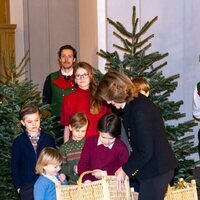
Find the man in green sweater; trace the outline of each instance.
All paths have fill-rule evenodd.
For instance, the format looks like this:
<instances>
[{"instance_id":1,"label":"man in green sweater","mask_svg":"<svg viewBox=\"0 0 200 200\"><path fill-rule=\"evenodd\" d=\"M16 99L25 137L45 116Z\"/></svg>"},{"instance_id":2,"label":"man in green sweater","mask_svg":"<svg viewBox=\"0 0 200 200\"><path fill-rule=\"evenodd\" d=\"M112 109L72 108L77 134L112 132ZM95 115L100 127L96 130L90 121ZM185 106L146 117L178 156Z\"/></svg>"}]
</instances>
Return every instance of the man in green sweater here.
<instances>
[{"instance_id":1,"label":"man in green sweater","mask_svg":"<svg viewBox=\"0 0 200 200\"><path fill-rule=\"evenodd\" d=\"M77 59L77 51L70 45L63 45L65 46L61 46L58 52L58 59L60 67L60 69L59 70L48 75L45 81L43 89L43 102L50 104L52 109L52 114L56 116L56 121L58 122L60 121L60 117L62 104L62 100L64 95L68 94L74 90L73 73L73 66ZM58 127L57 133L57 137L63 136L62 132L59 130L63 128L62 127Z\"/></svg>"}]
</instances>

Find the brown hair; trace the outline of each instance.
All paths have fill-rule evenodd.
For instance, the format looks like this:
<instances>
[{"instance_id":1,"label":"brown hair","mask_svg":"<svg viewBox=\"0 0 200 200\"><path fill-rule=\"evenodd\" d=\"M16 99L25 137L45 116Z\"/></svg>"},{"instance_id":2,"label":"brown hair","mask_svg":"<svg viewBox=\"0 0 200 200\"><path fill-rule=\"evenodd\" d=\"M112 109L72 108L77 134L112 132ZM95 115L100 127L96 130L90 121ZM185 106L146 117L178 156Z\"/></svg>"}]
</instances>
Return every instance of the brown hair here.
<instances>
[{"instance_id":1,"label":"brown hair","mask_svg":"<svg viewBox=\"0 0 200 200\"><path fill-rule=\"evenodd\" d=\"M74 72L74 78L75 76L75 75L78 69L81 68L85 69L88 72L90 80L89 88L90 92L90 111L92 110L93 104L93 99L95 99L96 92L97 86L96 81L94 75L94 68L89 64L85 62L79 62L74 65L74 69L73 74ZM93 114L96 114L92 112L90 112Z\"/></svg>"},{"instance_id":2,"label":"brown hair","mask_svg":"<svg viewBox=\"0 0 200 200\"><path fill-rule=\"evenodd\" d=\"M36 164L36 174L40 174L45 173L44 171L44 167L48 165L49 164L61 164L62 162L62 156L57 149L55 149L51 147L47 147L43 149L40 154Z\"/></svg>"},{"instance_id":3,"label":"brown hair","mask_svg":"<svg viewBox=\"0 0 200 200\"><path fill-rule=\"evenodd\" d=\"M74 68L73 73L75 78L75 75L78 69L81 68L85 69L87 72L89 76L90 81L89 88L91 95L96 91L96 87L97 87L96 81L94 77L94 71L93 67L89 64L85 62L79 62L74 65Z\"/></svg>"},{"instance_id":4,"label":"brown hair","mask_svg":"<svg viewBox=\"0 0 200 200\"><path fill-rule=\"evenodd\" d=\"M59 59L60 57L61 59L61 54L63 50L71 50L73 53L73 58L76 59L77 59L77 52L75 48L74 48L70 45L63 45L65 46L61 46L58 52Z\"/></svg>"},{"instance_id":5,"label":"brown hair","mask_svg":"<svg viewBox=\"0 0 200 200\"><path fill-rule=\"evenodd\" d=\"M133 84L136 88L137 93L142 92L140 91L144 91L146 93L150 91L150 86L148 82L145 78L141 77L137 77L133 79L132 82Z\"/></svg>"},{"instance_id":6,"label":"brown hair","mask_svg":"<svg viewBox=\"0 0 200 200\"><path fill-rule=\"evenodd\" d=\"M96 92L96 96L97 100L102 101L102 100L107 101L114 101L117 103L129 102L130 101L134 99L134 97L136 97L139 95L138 94L135 87L132 82L127 75L124 74L116 71L110 71L105 74L100 82Z\"/></svg>"},{"instance_id":7,"label":"brown hair","mask_svg":"<svg viewBox=\"0 0 200 200\"><path fill-rule=\"evenodd\" d=\"M88 120L85 114L83 113L77 112L79 113L75 113L71 118L70 117L69 124L72 128L79 129L88 124Z\"/></svg>"},{"instance_id":8,"label":"brown hair","mask_svg":"<svg viewBox=\"0 0 200 200\"><path fill-rule=\"evenodd\" d=\"M25 116L25 115L37 113L40 114L40 111L38 107L37 106L28 104L28 105L23 106L20 112L20 120L23 120Z\"/></svg>"}]
</instances>

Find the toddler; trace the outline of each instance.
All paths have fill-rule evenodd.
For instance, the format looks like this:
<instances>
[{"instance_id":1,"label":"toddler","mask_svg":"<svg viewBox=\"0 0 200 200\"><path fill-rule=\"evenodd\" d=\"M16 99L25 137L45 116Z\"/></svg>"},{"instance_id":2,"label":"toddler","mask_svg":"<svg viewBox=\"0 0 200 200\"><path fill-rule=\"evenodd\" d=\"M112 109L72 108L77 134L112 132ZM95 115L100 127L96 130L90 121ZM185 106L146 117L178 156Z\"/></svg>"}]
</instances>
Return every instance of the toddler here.
<instances>
[{"instance_id":1,"label":"toddler","mask_svg":"<svg viewBox=\"0 0 200 200\"><path fill-rule=\"evenodd\" d=\"M55 149L50 147L48 147L43 149L38 159L36 166L36 174L40 174L40 176L36 182L34 186L34 199L37 200L56 200L56 191L55 189L56 185L63 184L61 185L66 185L67 183L65 179L65 175L63 174L59 175L58 172L59 172L61 168L60 166L62 162L62 157L58 150Z\"/></svg>"}]
</instances>

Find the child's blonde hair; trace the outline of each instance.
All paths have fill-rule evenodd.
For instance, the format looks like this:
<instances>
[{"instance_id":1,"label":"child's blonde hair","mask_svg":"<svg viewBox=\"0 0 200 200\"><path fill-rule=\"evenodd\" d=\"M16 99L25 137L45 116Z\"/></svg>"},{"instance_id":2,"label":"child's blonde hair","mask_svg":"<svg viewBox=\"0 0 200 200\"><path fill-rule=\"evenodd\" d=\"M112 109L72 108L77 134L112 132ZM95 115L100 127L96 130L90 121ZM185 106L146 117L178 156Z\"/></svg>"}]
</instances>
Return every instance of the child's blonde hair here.
<instances>
[{"instance_id":1,"label":"child's blonde hair","mask_svg":"<svg viewBox=\"0 0 200 200\"><path fill-rule=\"evenodd\" d=\"M86 125L88 125L88 120L85 114L80 112L75 113L71 118L70 117L69 124L72 128L79 129L85 126Z\"/></svg>"},{"instance_id":2,"label":"child's blonde hair","mask_svg":"<svg viewBox=\"0 0 200 200\"><path fill-rule=\"evenodd\" d=\"M45 173L44 168L46 166L49 164L61 164L62 162L62 156L57 149L55 149L51 147L47 147L43 149L40 154L36 164L36 174L40 174Z\"/></svg>"},{"instance_id":3,"label":"child's blonde hair","mask_svg":"<svg viewBox=\"0 0 200 200\"><path fill-rule=\"evenodd\" d=\"M138 93L142 91L144 91L146 93L150 91L150 86L148 82L145 78L141 77L137 77L133 79L132 82L136 89L137 94Z\"/></svg>"}]
</instances>

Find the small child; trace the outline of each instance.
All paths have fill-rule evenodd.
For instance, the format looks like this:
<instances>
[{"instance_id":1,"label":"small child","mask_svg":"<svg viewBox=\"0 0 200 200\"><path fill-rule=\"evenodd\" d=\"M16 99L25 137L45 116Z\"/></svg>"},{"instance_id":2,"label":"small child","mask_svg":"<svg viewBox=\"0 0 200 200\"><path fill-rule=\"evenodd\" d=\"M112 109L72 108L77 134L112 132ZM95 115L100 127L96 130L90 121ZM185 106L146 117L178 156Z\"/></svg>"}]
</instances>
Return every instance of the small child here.
<instances>
[{"instance_id":1,"label":"small child","mask_svg":"<svg viewBox=\"0 0 200 200\"><path fill-rule=\"evenodd\" d=\"M40 175L34 186L34 200L56 200L56 192L55 187L58 185L63 184L61 185L66 185L67 183L65 179L65 175L63 174L58 174L61 168L60 166L62 162L62 156L59 152L59 151L55 149L50 147L45 147L42 151L38 159L36 166L36 174L40 174Z\"/></svg>"},{"instance_id":2,"label":"small child","mask_svg":"<svg viewBox=\"0 0 200 200\"><path fill-rule=\"evenodd\" d=\"M102 171L106 171L108 175L114 175L116 170L123 164L128 160L129 155L128 150L126 146L119 138L121 131L121 123L120 118L115 115L116 114L106 114L98 121L97 128L100 136L94 136L87 138L82 151L80 160L78 164L78 171L79 175L84 172L90 170L94 170L98 169L98 172L91 175L85 175L83 178L84 181L93 181L101 178Z\"/></svg>"},{"instance_id":3,"label":"small child","mask_svg":"<svg viewBox=\"0 0 200 200\"><path fill-rule=\"evenodd\" d=\"M150 86L148 82L145 78L139 77L137 77L132 80L132 81L138 92L139 92L147 97L149 96L150 88Z\"/></svg>"},{"instance_id":4,"label":"small child","mask_svg":"<svg viewBox=\"0 0 200 200\"><path fill-rule=\"evenodd\" d=\"M77 181L79 177L77 173L77 165L80 158L80 156L85 140L85 135L87 130L88 122L86 115L82 113L75 113L70 119L69 124L69 128L72 133L72 137L65 143L61 145L60 150L59 150L63 157L63 163L61 168L61 172L67 175L69 179L68 182L70 184L77 184Z\"/></svg>"},{"instance_id":5,"label":"small child","mask_svg":"<svg viewBox=\"0 0 200 200\"><path fill-rule=\"evenodd\" d=\"M13 182L16 189L20 196L20 200L33 200L33 186L36 181L38 177L35 173L35 168L38 156L44 147L50 146L55 148L55 142L52 136L44 132L40 127L40 122L41 118L39 108L33 105L25 105L20 112L20 116L21 122L25 129L14 141L12 147L11 167L12 173Z\"/></svg>"}]
</instances>

